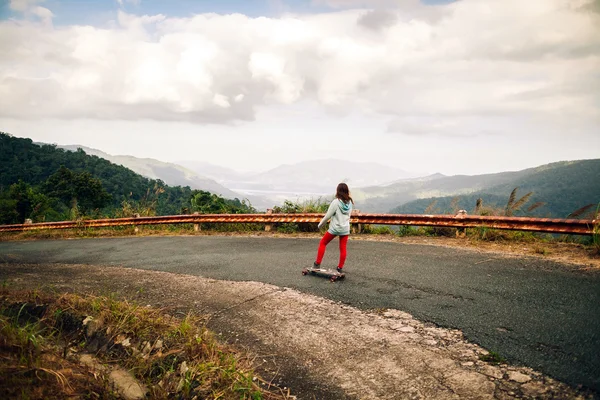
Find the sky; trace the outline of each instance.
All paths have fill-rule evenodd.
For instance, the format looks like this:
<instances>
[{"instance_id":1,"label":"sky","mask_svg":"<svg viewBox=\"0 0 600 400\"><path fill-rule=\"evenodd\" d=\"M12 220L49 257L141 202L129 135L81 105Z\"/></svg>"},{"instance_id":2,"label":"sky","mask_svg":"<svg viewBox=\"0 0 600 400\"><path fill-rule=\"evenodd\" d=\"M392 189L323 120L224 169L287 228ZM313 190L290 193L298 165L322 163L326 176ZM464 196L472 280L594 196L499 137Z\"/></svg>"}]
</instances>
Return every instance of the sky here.
<instances>
[{"instance_id":1,"label":"sky","mask_svg":"<svg viewBox=\"0 0 600 400\"><path fill-rule=\"evenodd\" d=\"M410 171L468 175L518 170L557 161L600 158L600 0L168 0L0 0L0 131L46 143L85 145L112 154L154 158L164 161L199 160L243 171L264 171L282 164L327 158L378 163Z\"/></svg>"}]
</instances>

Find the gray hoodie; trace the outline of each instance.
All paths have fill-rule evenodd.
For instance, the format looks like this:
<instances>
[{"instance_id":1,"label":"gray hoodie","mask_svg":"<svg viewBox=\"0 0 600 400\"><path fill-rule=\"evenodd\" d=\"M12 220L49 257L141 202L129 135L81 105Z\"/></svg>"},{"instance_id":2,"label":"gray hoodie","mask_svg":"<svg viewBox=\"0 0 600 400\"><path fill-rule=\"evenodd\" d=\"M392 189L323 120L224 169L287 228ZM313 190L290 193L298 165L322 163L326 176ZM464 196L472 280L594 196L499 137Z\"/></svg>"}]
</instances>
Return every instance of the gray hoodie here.
<instances>
[{"instance_id":1,"label":"gray hoodie","mask_svg":"<svg viewBox=\"0 0 600 400\"><path fill-rule=\"evenodd\" d=\"M335 198L331 203L325 216L318 224L319 229L330 219L331 219L328 231L330 234L340 236L349 235L350 231L350 222L349 222L352 209L352 202L345 203L344 201Z\"/></svg>"}]
</instances>

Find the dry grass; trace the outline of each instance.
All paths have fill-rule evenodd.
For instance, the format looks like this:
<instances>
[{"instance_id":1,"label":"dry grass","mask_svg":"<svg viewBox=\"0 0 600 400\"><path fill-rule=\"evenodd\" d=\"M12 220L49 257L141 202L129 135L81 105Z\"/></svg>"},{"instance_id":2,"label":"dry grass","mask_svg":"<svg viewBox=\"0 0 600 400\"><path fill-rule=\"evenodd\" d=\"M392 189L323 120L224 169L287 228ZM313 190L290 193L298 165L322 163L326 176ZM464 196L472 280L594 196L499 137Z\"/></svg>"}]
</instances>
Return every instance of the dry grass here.
<instances>
[{"instance_id":1,"label":"dry grass","mask_svg":"<svg viewBox=\"0 0 600 400\"><path fill-rule=\"evenodd\" d=\"M171 225L155 225L139 226L137 230L132 226L97 228L55 229L33 230L18 232L0 232L0 241L23 240L56 239L85 238L114 237L145 236L193 235L240 233L244 234L253 233L264 231L264 225L258 224L200 224L200 231L194 231L194 224L173 224Z\"/></svg>"},{"instance_id":2,"label":"dry grass","mask_svg":"<svg viewBox=\"0 0 600 400\"><path fill-rule=\"evenodd\" d=\"M142 306L108 297L48 294L35 291L17 292L3 288L0 303L0 397L38 399L80 396L87 398L113 399L118 397L108 378L109 369L93 370L79 362L81 354L93 354L102 365L114 366L118 365L132 372L137 380L147 387L149 398L158 399L176 398L253 399L285 399L290 395L265 383L253 373L251 359L246 355L218 342L210 331L206 329L203 317L190 314L183 318L176 318L166 314L164 310Z\"/></svg>"}]
</instances>

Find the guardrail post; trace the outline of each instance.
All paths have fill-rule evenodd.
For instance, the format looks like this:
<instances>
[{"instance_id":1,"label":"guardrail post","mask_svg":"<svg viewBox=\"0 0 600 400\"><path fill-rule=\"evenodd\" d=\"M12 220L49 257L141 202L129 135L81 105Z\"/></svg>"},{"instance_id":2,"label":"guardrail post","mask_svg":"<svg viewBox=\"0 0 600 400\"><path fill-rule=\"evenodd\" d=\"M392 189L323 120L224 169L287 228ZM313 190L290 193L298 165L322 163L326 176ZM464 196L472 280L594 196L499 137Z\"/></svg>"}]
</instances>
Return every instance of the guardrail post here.
<instances>
[{"instance_id":1,"label":"guardrail post","mask_svg":"<svg viewBox=\"0 0 600 400\"><path fill-rule=\"evenodd\" d=\"M200 225L201 224L195 223L194 226L194 231L197 232L201 230ZM199 215L199 212L194 212L193 215Z\"/></svg>"},{"instance_id":2,"label":"guardrail post","mask_svg":"<svg viewBox=\"0 0 600 400\"><path fill-rule=\"evenodd\" d=\"M456 233L456 237L465 237L466 235L466 228L464 227L458 227ZM468 215L466 210L459 210L455 216L457 218L463 218Z\"/></svg>"},{"instance_id":3,"label":"guardrail post","mask_svg":"<svg viewBox=\"0 0 600 400\"><path fill-rule=\"evenodd\" d=\"M265 230L266 232L270 232L272 228L272 224L266 224L265 226ZM272 214L273 210L274 209L267 209L266 214Z\"/></svg>"},{"instance_id":4,"label":"guardrail post","mask_svg":"<svg viewBox=\"0 0 600 400\"><path fill-rule=\"evenodd\" d=\"M358 223L356 224L352 224L352 233L356 233L360 234L362 230L362 224ZM352 215L356 214L360 214L360 210L358 209L352 211Z\"/></svg>"},{"instance_id":5,"label":"guardrail post","mask_svg":"<svg viewBox=\"0 0 600 400\"><path fill-rule=\"evenodd\" d=\"M136 233L140 232L139 231L139 227L136 225L135 224L134 231ZM134 216L134 218L140 218L140 214L138 213L137 212Z\"/></svg>"}]
</instances>

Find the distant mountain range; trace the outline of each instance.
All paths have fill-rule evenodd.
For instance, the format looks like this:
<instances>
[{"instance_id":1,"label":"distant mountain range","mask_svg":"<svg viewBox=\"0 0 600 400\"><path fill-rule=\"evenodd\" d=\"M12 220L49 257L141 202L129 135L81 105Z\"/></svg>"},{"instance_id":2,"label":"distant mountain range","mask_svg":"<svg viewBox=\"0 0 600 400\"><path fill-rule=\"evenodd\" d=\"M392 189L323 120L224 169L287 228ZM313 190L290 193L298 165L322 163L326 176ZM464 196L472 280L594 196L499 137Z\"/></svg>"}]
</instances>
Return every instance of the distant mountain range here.
<instances>
[{"instance_id":1,"label":"distant mountain range","mask_svg":"<svg viewBox=\"0 0 600 400\"><path fill-rule=\"evenodd\" d=\"M376 163L356 162L328 159L322 160L307 161L294 164L286 164L262 173L250 177L250 182L267 190L277 190L292 191L296 190L308 192L334 193L338 183L343 182L347 183L351 189L369 185L378 185L399 179L404 179L420 176L418 174Z\"/></svg>"},{"instance_id":2,"label":"distant mountain range","mask_svg":"<svg viewBox=\"0 0 600 400\"><path fill-rule=\"evenodd\" d=\"M410 172L376 163L355 162L332 159L322 159L290 164L285 164L261 173L240 173L227 168L219 167L206 163L190 161L177 162L205 176L213 178L221 184L231 189L242 193L260 195L271 199L277 203L287 199L292 201L333 195L339 182L346 182L352 190L361 186L382 184L400 179L405 179L419 176L418 173Z\"/></svg>"},{"instance_id":3,"label":"distant mountain range","mask_svg":"<svg viewBox=\"0 0 600 400\"><path fill-rule=\"evenodd\" d=\"M352 188L370 184L381 184L399 179L417 176L417 174L375 163L351 162L331 159L310 161L280 166L262 173L241 173L228 168L200 161L183 161L176 163L165 162L149 158L139 158L128 155L112 155L100 150L80 145L60 145L56 147L71 151L82 149L86 154L98 156L115 164L121 165L141 175L151 179L159 179L171 186L188 186L193 189L205 190L231 199L236 198L242 199L246 198L258 209L264 209L279 205L285 200L295 201L324 196L332 196L338 183L345 182Z\"/></svg>"},{"instance_id":4,"label":"distant mountain range","mask_svg":"<svg viewBox=\"0 0 600 400\"><path fill-rule=\"evenodd\" d=\"M127 155L111 155L102 151L84 146L78 145L60 145L56 147L71 151L75 151L80 147L86 154L98 156L116 164L124 166L141 175L151 179L159 179L171 186L190 186L190 188L208 191L229 198L239 197L240 195L219 184L215 180L201 176L193 171L176 164L164 162L155 159L147 158L139 158Z\"/></svg>"},{"instance_id":5,"label":"distant mountain range","mask_svg":"<svg viewBox=\"0 0 600 400\"><path fill-rule=\"evenodd\" d=\"M536 209L533 215L564 218L574 211L588 204L600 204L600 159L589 160L569 161L553 163L519 171L469 176L464 175L448 176L438 174L422 178L400 181L390 185L363 188L354 196L362 203L361 208L372 212L423 213L427 207L436 201L433 213L451 213L450 205L455 198L456 206L472 214L477 198L482 198L486 205L498 208L504 208L513 189L518 187L518 197L533 192L528 204L543 202L544 206Z\"/></svg>"},{"instance_id":6,"label":"distant mountain range","mask_svg":"<svg viewBox=\"0 0 600 400\"><path fill-rule=\"evenodd\" d=\"M75 151L80 147L86 154L98 156L115 164L121 165L145 177L152 179L159 179L170 186L188 186L192 189L202 190L217 194L225 198L232 199L236 198L241 199L248 198L252 205L260 209L265 209L273 206L272 202L262 197L249 195L231 190L210 178L177 164L165 162L149 158L139 158L127 155L111 155L102 151L84 146L78 145L63 145L58 147L71 151ZM214 168L218 167L207 164Z\"/></svg>"},{"instance_id":7,"label":"distant mountain range","mask_svg":"<svg viewBox=\"0 0 600 400\"><path fill-rule=\"evenodd\" d=\"M285 200L297 201L309 198L330 197L334 194L336 185L341 181L349 184L357 208L364 212L422 213L435 200L434 213L449 213L454 198L454 205L472 212L477 198L482 198L486 205L497 207L505 205L512 190L517 186L519 195L534 192L530 202L545 202L544 206L537 209L535 215L562 217L587 204L600 202L600 159L558 162L524 170L490 174L446 176L440 173L425 176L375 163L364 163L327 159L288 164L260 173L240 173L232 169L198 161L185 161L170 163L152 159L127 156L113 156L98 150L76 145L61 146L71 151L81 147L87 154L95 155L124 166L144 176L154 179L159 179L171 186L179 185L209 191L227 198L248 198L259 211L280 204Z\"/></svg>"},{"instance_id":8,"label":"distant mountain range","mask_svg":"<svg viewBox=\"0 0 600 400\"><path fill-rule=\"evenodd\" d=\"M224 167L201 161L193 160L184 160L182 161L175 161L175 163L205 177L212 179L222 184L226 182L234 182L246 179L253 174L251 173L245 173L236 171L230 168Z\"/></svg>"}]
</instances>

